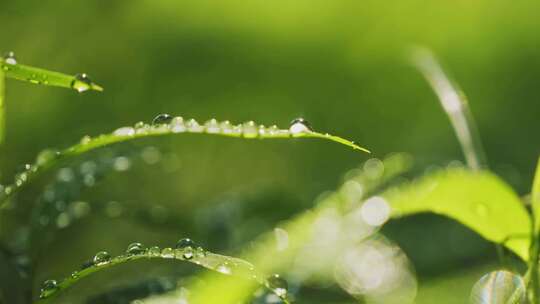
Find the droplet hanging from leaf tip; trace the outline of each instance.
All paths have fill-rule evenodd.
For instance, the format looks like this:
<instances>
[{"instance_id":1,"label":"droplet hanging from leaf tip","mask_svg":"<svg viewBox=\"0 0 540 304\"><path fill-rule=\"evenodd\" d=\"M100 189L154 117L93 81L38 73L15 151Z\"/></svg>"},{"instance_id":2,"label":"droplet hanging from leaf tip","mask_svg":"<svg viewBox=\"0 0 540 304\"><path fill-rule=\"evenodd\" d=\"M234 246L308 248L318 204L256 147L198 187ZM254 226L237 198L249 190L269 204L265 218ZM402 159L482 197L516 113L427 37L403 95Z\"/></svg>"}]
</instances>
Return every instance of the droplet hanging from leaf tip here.
<instances>
[{"instance_id":1,"label":"droplet hanging from leaf tip","mask_svg":"<svg viewBox=\"0 0 540 304\"><path fill-rule=\"evenodd\" d=\"M71 83L71 87L78 92L81 93L85 92L89 90L103 91L103 88L93 83L89 76L86 73L76 74L75 76Z\"/></svg>"}]
</instances>

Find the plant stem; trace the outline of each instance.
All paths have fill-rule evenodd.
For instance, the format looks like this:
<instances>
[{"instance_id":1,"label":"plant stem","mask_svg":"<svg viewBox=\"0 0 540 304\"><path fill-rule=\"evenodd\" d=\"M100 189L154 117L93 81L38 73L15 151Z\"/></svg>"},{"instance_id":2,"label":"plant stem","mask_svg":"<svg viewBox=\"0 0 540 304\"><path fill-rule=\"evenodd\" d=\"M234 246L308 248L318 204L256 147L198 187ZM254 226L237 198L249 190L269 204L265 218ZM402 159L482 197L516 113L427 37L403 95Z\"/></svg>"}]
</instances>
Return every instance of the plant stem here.
<instances>
[{"instance_id":1,"label":"plant stem","mask_svg":"<svg viewBox=\"0 0 540 304\"><path fill-rule=\"evenodd\" d=\"M531 245L529 263L530 263L529 268L530 280L527 287L528 291L529 297L531 304L540 304L540 299L539 297L540 293L540 289L538 271L538 264L540 252L540 245L538 241L538 235L534 229L535 225L535 221L534 216L532 221L533 225L533 229L531 233Z\"/></svg>"}]
</instances>

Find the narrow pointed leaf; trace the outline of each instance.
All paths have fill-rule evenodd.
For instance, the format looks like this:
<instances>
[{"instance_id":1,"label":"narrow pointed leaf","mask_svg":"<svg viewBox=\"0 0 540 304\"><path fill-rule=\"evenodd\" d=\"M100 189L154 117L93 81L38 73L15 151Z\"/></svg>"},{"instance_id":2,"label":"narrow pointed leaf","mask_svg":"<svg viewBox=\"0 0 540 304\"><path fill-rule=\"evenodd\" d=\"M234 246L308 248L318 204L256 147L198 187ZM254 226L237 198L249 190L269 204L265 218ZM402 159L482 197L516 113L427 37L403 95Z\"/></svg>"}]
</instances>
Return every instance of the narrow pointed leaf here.
<instances>
[{"instance_id":1,"label":"narrow pointed leaf","mask_svg":"<svg viewBox=\"0 0 540 304\"><path fill-rule=\"evenodd\" d=\"M79 74L74 76L25 65L17 63L10 63L4 58L0 58L0 65L5 74L6 77L37 84L61 87L66 88L73 89L81 92L89 90L103 91L102 87L94 83L84 74Z\"/></svg>"}]
</instances>

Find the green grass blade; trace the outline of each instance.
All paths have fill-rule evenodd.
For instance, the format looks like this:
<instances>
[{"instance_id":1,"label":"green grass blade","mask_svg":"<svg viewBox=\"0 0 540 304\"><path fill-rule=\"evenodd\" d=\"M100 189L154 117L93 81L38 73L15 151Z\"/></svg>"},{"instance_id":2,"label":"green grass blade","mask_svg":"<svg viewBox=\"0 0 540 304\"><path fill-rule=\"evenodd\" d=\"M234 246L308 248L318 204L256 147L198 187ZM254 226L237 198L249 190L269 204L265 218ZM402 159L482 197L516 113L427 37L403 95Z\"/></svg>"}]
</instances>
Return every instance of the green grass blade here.
<instances>
[{"instance_id":1,"label":"green grass blade","mask_svg":"<svg viewBox=\"0 0 540 304\"><path fill-rule=\"evenodd\" d=\"M465 95L459 88L456 83L452 82L446 74L432 53L428 49L419 48L413 53L412 60L414 64L427 80L438 97L441 104L448 116L462 149L467 163L470 168L474 170L478 170L487 167L486 158L477 128Z\"/></svg>"},{"instance_id":2,"label":"green grass blade","mask_svg":"<svg viewBox=\"0 0 540 304\"><path fill-rule=\"evenodd\" d=\"M61 87L66 88L73 89L79 92L83 92L88 90L103 91L102 87L94 83L84 74L79 74L74 76L29 66L24 65L17 63L14 59L0 58L0 65L5 74L6 77L37 84Z\"/></svg>"},{"instance_id":3,"label":"green grass blade","mask_svg":"<svg viewBox=\"0 0 540 304\"><path fill-rule=\"evenodd\" d=\"M26 171L18 174L13 184L4 188L4 194L0 201L0 208L14 194L22 189L32 180L42 172L57 165L67 158L73 157L95 149L113 144L147 137L187 133L196 134L204 134L251 139L280 139L303 138L320 138L345 145L359 151L367 151L367 150L343 138L327 134L318 133L310 130L299 132L292 131L288 129L280 129L276 126L266 127L250 122L239 125L233 125L228 121L218 122L214 119L208 121L202 125L193 119L185 121L180 117L170 118L164 123L146 124L139 122L133 127L122 127L109 134L104 134L93 138L88 136L83 137L80 142L62 151L46 150L40 154L34 164L27 166Z\"/></svg>"},{"instance_id":4,"label":"green grass blade","mask_svg":"<svg viewBox=\"0 0 540 304\"><path fill-rule=\"evenodd\" d=\"M4 140L5 134L5 75L3 69L0 69L0 142L1 144Z\"/></svg>"},{"instance_id":5,"label":"green grass blade","mask_svg":"<svg viewBox=\"0 0 540 304\"><path fill-rule=\"evenodd\" d=\"M529 254L531 220L518 195L505 183L496 176L488 172L480 171L476 172L463 169L452 169L432 174L412 183L387 191L383 195L392 206L392 217L401 217L419 213L431 212L449 217L463 224L490 241L503 244L527 262Z\"/></svg>"},{"instance_id":6,"label":"green grass blade","mask_svg":"<svg viewBox=\"0 0 540 304\"><path fill-rule=\"evenodd\" d=\"M213 271L221 273L225 275L231 275L252 281L256 284L263 286L267 286L265 277L258 272L252 264L244 260L228 256L216 254L203 249L202 247L193 247L189 246L175 249L169 247L161 249L156 246L148 248L144 248L139 244L131 244L125 254L114 257L105 252L100 252L94 257L92 262L82 268L81 270L75 271L68 277L58 282L54 280L49 280L45 282L40 294L40 299L39 303L47 303L59 296L62 291L74 286L80 280L94 273L122 264L141 259L169 259L192 263Z\"/></svg>"},{"instance_id":7,"label":"green grass blade","mask_svg":"<svg viewBox=\"0 0 540 304\"><path fill-rule=\"evenodd\" d=\"M531 198L533 213L535 220L535 229L537 233L540 232L540 158L539 156L533 183L531 194Z\"/></svg>"}]
</instances>

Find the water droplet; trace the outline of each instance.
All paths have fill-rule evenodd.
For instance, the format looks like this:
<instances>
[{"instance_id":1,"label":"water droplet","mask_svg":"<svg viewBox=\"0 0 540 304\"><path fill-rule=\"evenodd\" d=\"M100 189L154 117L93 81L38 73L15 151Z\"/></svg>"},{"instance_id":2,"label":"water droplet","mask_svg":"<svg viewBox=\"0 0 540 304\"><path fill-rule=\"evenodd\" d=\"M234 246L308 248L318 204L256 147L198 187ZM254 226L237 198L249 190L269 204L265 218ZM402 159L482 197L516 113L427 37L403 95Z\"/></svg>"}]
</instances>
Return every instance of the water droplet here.
<instances>
[{"instance_id":1,"label":"water droplet","mask_svg":"<svg viewBox=\"0 0 540 304\"><path fill-rule=\"evenodd\" d=\"M116 129L113 133L114 135L119 136L133 136L135 133L135 129L131 127L123 127Z\"/></svg>"},{"instance_id":2,"label":"water droplet","mask_svg":"<svg viewBox=\"0 0 540 304\"><path fill-rule=\"evenodd\" d=\"M85 145L89 143L91 141L91 137L87 135L83 137L82 137L80 141L81 146L82 145Z\"/></svg>"},{"instance_id":3,"label":"water droplet","mask_svg":"<svg viewBox=\"0 0 540 304\"><path fill-rule=\"evenodd\" d=\"M236 125L234 126L233 126L231 134L237 135L241 135L242 133L242 129L243 131L242 125Z\"/></svg>"},{"instance_id":4,"label":"water droplet","mask_svg":"<svg viewBox=\"0 0 540 304\"><path fill-rule=\"evenodd\" d=\"M12 65L16 65L17 63L16 57L14 52L12 51L8 52L4 55L4 60L7 64Z\"/></svg>"},{"instance_id":5,"label":"water droplet","mask_svg":"<svg viewBox=\"0 0 540 304\"><path fill-rule=\"evenodd\" d=\"M270 276L267 279L268 288L272 289L278 296L283 297L287 294L288 286L288 285L287 281L279 276L279 274L274 274Z\"/></svg>"},{"instance_id":6,"label":"water droplet","mask_svg":"<svg viewBox=\"0 0 540 304\"><path fill-rule=\"evenodd\" d=\"M169 124L173 119L173 118L171 115L167 114L159 114L153 119L152 124L155 125Z\"/></svg>"},{"instance_id":7,"label":"water droplet","mask_svg":"<svg viewBox=\"0 0 540 304\"><path fill-rule=\"evenodd\" d=\"M296 135L313 132L313 130L309 122L302 118L298 118L293 120L290 124L289 131L293 136Z\"/></svg>"},{"instance_id":8,"label":"water droplet","mask_svg":"<svg viewBox=\"0 0 540 304\"><path fill-rule=\"evenodd\" d=\"M194 133L199 133L203 132L204 128L194 119L190 119L186 124L187 128L188 131Z\"/></svg>"},{"instance_id":9,"label":"water droplet","mask_svg":"<svg viewBox=\"0 0 540 304\"><path fill-rule=\"evenodd\" d=\"M40 296L41 299L49 297L52 294L57 291L58 287L58 284L56 280L48 280L44 281L41 287L41 291Z\"/></svg>"},{"instance_id":10,"label":"water droplet","mask_svg":"<svg viewBox=\"0 0 540 304\"><path fill-rule=\"evenodd\" d=\"M88 75L84 73L80 74L77 74L74 78L71 84L71 87L80 93L90 90L92 87L92 82Z\"/></svg>"},{"instance_id":11,"label":"water droplet","mask_svg":"<svg viewBox=\"0 0 540 304\"><path fill-rule=\"evenodd\" d=\"M38 166L42 166L56 158L59 154L58 152L50 149L45 149L38 154L36 159L36 163Z\"/></svg>"},{"instance_id":12,"label":"water droplet","mask_svg":"<svg viewBox=\"0 0 540 304\"><path fill-rule=\"evenodd\" d=\"M157 246L153 246L148 249L148 255L154 257L160 256L161 252L160 248Z\"/></svg>"},{"instance_id":13,"label":"water droplet","mask_svg":"<svg viewBox=\"0 0 540 304\"><path fill-rule=\"evenodd\" d=\"M218 133L221 131L220 127L216 119L212 119L208 121L206 121L204 127L205 125L206 132L209 133L213 134Z\"/></svg>"},{"instance_id":14,"label":"water droplet","mask_svg":"<svg viewBox=\"0 0 540 304\"><path fill-rule=\"evenodd\" d=\"M178 249L183 249L187 247L195 247L195 242L188 238L185 238L181 239L177 242L176 247Z\"/></svg>"},{"instance_id":15,"label":"water droplet","mask_svg":"<svg viewBox=\"0 0 540 304\"><path fill-rule=\"evenodd\" d=\"M165 258L174 258L175 256L174 250L173 249L168 247L169 248L166 248L162 249L161 254L162 257Z\"/></svg>"},{"instance_id":16,"label":"water droplet","mask_svg":"<svg viewBox=\"0 0 540 304\"><path fill-rule=\"evenodd\" d=\"M193 248L196 246L194 242L191 239L187 238L183 238L177 242L176 247L180 252L179 252L184 259L189 260L194 257L194 252Z\"/></svg>"},{"instance_id":17,"label":"water droplet","mask_svg":"<svg viewBox=\"0 0 540 304\"><path fill-rule=\"evenodd\" d=\"M145 252L145 250L144 246L140 243L131 243L127 248L126 253L130 255L136 255L141 254Z\"/></svg>"},{"instance_id":18,"label":"water droplet","mask_svg":"<svg viewBox=\"0 0 540 304\"><path fill-rule=\"evenodd\" d=\"M275 125L271 125L273 126L270 126L267 130L268 135L273 136L277 135L279 132L279 128Z\"/></svg>"},{"instance_id":19,"label":"water droplet","mask_svg":"<svg viewBox=\"0 0 540 304\"><path fill-rule=\"evenodd\" d=\"M232 128L233 128L232 124L227 120L222 122L219 125L220 128L222 133L225 134L231 134L233 132Z\"/></svg>"},{"instance_id":20,"label":"water droplet","mask_svg":"<svg viewBox=\"0 0 540 304\"><path fill-rule=\"evenodd\" d=\"M139 121L134 125L135 133L138 134L144 134L148 133L151 128L150 129L150 125L143 123L145 122Z\"/></svg>"},{"instance_id":21,"label":"water droplet","mask_svg":"<svg viewBox=\"0 0 540 304\"><path fill-rule=\"evenodd\" d=\"M258 129L256 125L253 121L248 121L242 125L242 132L244 137L247 138L254 138L258 136Z\"/></svg>"},{"instance_id":22,"label":"water droplet","mask_svg":"<svg viewBox=\"0 0 540 304\"><path fill-rule=\"evenodd\" d=\"M204 258L206 256L206 252L204 248L200 247L197 247L197 248L195 252L196 257L200 258Z\"/></svg>"},{"instance_id":23,"label":"water droplet","mask_svg":"<svg viewBox=\"0 0 540 304\"><path fill-rule=\"evenodd\" d=\"M183 117L177 116L172 119L169 126L173 133L178 133L185 132L186 130L186 126L185 126Z\"/></svg>"},{"instance_id":24,"label":"water droplet","mask_svg":"<svg viewBox=\"0 0 540 304\"><path fill-rule=\"evenodd\" d=\"M258 134L262 137L263 137L267 134L267 130L265 126L263 125L259 125L259 127Z\"/></svg>"},{"instance_id":25,"label":"water droplet","mask_svg":"<svg viewBox=\"0 0 540 304\"><path fill-rule=\"evenodd\" d=\"M220 273L229 275L233 272L232 271L228 263L226 262L223 263L217 266L216 271L220 272Z\"/></svg>"},{"instance_id":26,"label":"water droplet","mask_svg":"<svg viewBox=\"0 0 540 304\"><path fill-rule=\"evenodd\" d=\"M71 274L71 278L76 279L80 277L78 276L80 276L78 271L73 271Z\"/></svg>"},{"instance_id":27,"label":"water droplet","mask_svg":"<svg viewBox=\"0 0 540 304\"><path fill-rule=\"evenodd\" d=\"M98 265L103 265L108 263L111 260L111 256L108 252L104 251L100 251L94 256L93 261L94 264L100 266Z\"/></svg>"},{"instance_id":28,"label":"water droplet","mask_svg":"<svg viewBox=\"0 0 540 304\"><path fill-rule=\"evenodd\" d=\"M515 303L522 304L526 303L526 291L524 279L520 276L504 270L502 271L497 271L491 272L481 277L479 281L473 286L470 297L470 302L473 304L483 304L487 303L494 304L498 304Z\"/></svg>"}]
</instances>

